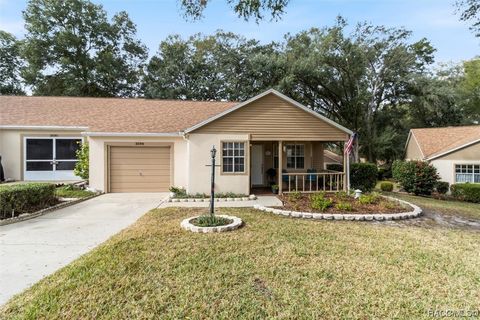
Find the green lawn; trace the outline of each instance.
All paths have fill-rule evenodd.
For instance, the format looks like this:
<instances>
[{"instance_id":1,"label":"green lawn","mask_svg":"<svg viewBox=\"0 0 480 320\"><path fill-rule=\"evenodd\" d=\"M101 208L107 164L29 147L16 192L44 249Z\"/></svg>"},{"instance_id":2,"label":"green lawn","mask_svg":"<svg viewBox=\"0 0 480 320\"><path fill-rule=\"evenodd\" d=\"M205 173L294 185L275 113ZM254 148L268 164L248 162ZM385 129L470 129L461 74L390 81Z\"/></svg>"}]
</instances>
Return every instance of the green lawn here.
<instances>
[{"instance_id":1,"label":"green lawn","mask_svg":"<svg viewBox=\"0 0 480 320\"><path fill-rule=\"evenodd\" d=\"M61 186L63 187L58 187L55 192L56 196L66 198L81 198L88 197L94 195L94 192L89 191L77 188L72 188L69 186Z\"/></svg>"},{"instance_id":2,"label":"green lawn","mask_svg":"<svg viewBox=\"0 0 480 320\"><path fill-rule=\"evenodd\" d=\"M468 218L480 219L480 204L466 202L460 201L448 200L439 200L431 198L397 193L385 193L393 196L416 204L425 209L428 209L445 214L461 216Z\"/></svg>"},{"instance_id":3,"label":"green lawn","mask_svg":"<svg viewBox=\"0 0 480 320\"><path fill-rule=\"evenodd\" d=\"M258 212L250 209L225 209L219 211L241 217L247 224L237 231L221 234L194 234L182 230L179 225L182 219L199 213L199 209L168 208L153 210L132 226L81 258L12 299L0 312L0 318L37 319L76 319L189 318L193 319L216 318L226 319L299 318L316 318L331 319L348 318L365 319L376 318L429 319L428 310L478 309L480 298L480 232L407 226L399 227L376 223L317 221L286 218Z\"/></svg>"}]
</instances>

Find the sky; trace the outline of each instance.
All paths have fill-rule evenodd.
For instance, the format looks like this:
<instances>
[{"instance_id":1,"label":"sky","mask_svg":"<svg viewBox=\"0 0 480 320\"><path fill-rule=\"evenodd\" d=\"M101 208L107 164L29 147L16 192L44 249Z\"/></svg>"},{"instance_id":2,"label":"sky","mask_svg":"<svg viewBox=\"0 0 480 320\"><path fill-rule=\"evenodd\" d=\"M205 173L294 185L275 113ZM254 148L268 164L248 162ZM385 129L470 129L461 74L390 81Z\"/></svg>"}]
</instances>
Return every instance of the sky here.
<instances>
[{"instance_id":1,"label":"sky","mask_svg":"<svg viewBox=\"0 0 480 320\"><path fill-rule=\"evenodd\" d=\"M225 0L211 0L202 20L198 21L185 20L177 0L93 0L94 3L102 4L110 16L121 10L127 11L130 17L137 25L137 35L148 47L151 55L157 51L159 43L171 34L180 34L184 39L195 33L211 34L219 29L244 35L248 38L255 38L264 43L272 41L280 41L286 33L293 33L315 27L331 26L335 21L336 16L341 15L352 25L365 21L377 25L384 25L390 27L403 27L413 32L412 42L426 37L437 50L436 61L440 63L459 62L480 55L480 39L475 37L469 29L468 24L460 21L455 13L454 0L291 0L282 19L276 22L267 20L257 23L253 20L247 22L236 16ZM26 0L0 0L0 29L10 32L21 38L24 32L22 13L26 6Z\"/></svg>"}]
</instances>

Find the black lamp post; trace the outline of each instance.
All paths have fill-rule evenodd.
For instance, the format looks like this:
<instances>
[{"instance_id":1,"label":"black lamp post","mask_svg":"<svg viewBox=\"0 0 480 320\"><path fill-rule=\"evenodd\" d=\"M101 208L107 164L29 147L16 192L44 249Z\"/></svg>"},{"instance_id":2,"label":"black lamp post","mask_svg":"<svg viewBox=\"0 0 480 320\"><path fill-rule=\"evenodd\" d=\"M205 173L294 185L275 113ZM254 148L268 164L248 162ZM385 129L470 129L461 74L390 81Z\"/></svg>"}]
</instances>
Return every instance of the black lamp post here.
<instances>
[{"instance_id":1,"label":"black lamp post","mask_svg":"<svg viewBox=\"0 0 480 320\"><path fill-rule=\"evenodd\" d=\"M215 160L217 149L216 151L215 146L213 146L210 152L211 154L211 159L212 163L211 166L212 170L211 175L211 195L210 210L210 214L213 218L214 212L214 202L215 200L214 195L215 175Z\"/></svg>"}]
</instances>

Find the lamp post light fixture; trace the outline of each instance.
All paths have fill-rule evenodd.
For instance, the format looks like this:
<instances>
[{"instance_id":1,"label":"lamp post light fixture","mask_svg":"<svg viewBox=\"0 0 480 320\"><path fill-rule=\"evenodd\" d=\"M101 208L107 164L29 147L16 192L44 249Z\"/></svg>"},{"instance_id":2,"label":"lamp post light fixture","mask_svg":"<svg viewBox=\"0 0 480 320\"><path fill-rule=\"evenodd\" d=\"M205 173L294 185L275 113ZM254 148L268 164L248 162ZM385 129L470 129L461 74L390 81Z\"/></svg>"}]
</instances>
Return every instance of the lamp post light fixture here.
<instances>
[{"instance_id":1,"label":"lamp post light fixture","mask_svg":"<svg viewBox=\"0 0 480 320\"><path fill-rule=\"evenodd\" d=\"M210 207L210 214L213 219L214 213L214 203L215 199L214 195L215 177L215 159L217 150L216 149L214 145L210 151L211 155L211 170L212 168L211 175L211 188Z\"/></svg>"}]
</instances>

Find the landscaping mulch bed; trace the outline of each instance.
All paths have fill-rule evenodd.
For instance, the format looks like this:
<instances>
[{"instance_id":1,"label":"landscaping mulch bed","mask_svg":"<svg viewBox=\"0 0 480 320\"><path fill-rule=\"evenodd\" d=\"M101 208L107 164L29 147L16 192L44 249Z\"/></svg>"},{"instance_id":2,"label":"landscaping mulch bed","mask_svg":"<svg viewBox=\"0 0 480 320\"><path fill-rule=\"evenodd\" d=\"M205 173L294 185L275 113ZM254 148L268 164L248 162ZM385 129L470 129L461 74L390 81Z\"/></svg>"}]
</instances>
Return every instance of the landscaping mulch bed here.
<instances>
[{"instance_id":1,"label":"landscaping mulch bed","mask_svg":"<svg viewBox=\"0 0 480 320\"><path fill-rule=\"evenodd\" d=\"M335 194L326 194L324 198L329 198L333 201L333 205L324 211L316 210L311 207L311 199L309 194L304 194L299 197L296 197L287 194L279 196L279 198L283 204L283 209L288 210L301 212L324 213L330 213L335 214L339 213L358 214L392 213L397 213L405 211L407 207L399 202L386 199L387 198L380 197L376 203L368 204L362 204L356 199L350 196L339 196ZM340 203L345 204L349 204L353 207L351 211L341 210L335 206Z\"/></svg>"}]
</instances>

